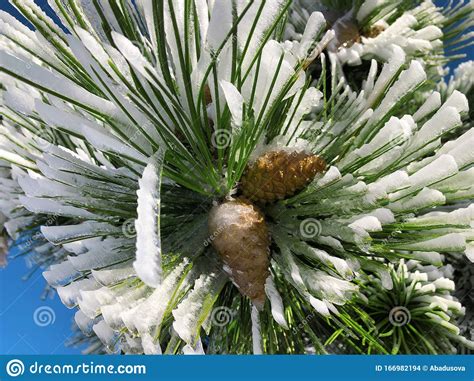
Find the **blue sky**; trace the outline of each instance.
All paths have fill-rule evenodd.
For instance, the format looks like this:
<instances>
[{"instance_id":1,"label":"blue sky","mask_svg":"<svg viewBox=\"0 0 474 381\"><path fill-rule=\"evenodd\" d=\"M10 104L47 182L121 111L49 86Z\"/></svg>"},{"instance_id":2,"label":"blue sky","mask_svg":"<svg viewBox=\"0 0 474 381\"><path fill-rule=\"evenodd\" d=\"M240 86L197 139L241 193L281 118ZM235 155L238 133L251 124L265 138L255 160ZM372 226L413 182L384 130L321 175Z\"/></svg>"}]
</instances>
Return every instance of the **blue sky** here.
<instances>
[{"instance_id":1,"label":"blue sky","mask_svg":"<svg viewBox=\"0 0 474 381\"><path fill-rule=\"evenodd\" d=\"M71 337L71 328L74 311L64 307L55 293L52 299L41 300L45 285L45 281L42 276L41 271L37 271L29 280L23 282L22 278L28 271L24 260L20 259L10 262L7 268L0 271L0 354L72 354L81 352L76 348L65 348L65 342ZM35 324L35 317L39 324Z\"/></svg>"},{"instance_id":2,"label":"blue sky","mask_svg":"<svg viewBox=\"0 0 474 381\"><path fill-rule=\"evenodd\" d=\"M62 305L57 295L44 301L40 298L44 291L45 283L39 270L28 280L23 282L22 277L29 271L23 259L19 259L10 262L7 268L0 271L0 354L72 354L79 353L81 349L65 347L65 343L71 336L71 325L75 310L69 310ZM0 0L0 9L7 11L24 21L15 9L4 0ZM51 319L44 321L37 319L41 325L35 324L35 317L43 311L45 317ZM470 60L474 58L474 50L471 46L468 52ZM46 7L46 0L35 0L40 6ZM439 5L443 5L444 1L435 1ZM44 8L49 14L53 16L48 8Z\"/></svg>"},{"instance_id":3,"label":"blue sky","mask_svg":"<svg viewBox=\"0 0 474 381\"><path fill-rule=\"evenodd\" d=\"M37 271L29 280L25 281L21 279L29 270L23 259L18 259L10 262L7 268L0 271L0 354L79 354L81 349L65 347L65 343L70 339L72 322L75 311L64 307L56 294L44 301L40 299L46 284L42 276L41 271ZM14 15L22 21L25 21L14 8L4 0L0 0L0 8ZM54 16L48 9L46 0L35 1L52 16ZM35 315L40 324L35 324ZM50 320L40 320L42 316Z\"/></svg>"}]
</instances>

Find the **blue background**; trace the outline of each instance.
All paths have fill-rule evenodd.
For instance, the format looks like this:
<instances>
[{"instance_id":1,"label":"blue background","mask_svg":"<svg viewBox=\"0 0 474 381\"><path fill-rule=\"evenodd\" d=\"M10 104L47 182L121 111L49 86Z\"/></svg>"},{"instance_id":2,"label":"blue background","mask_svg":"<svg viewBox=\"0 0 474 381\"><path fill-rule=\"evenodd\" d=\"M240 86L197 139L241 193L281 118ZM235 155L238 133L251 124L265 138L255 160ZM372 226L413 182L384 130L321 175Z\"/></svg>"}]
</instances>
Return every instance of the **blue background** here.
<instances>
[{"instance_id":1,"label":"blue background","mask_svg":"<svg viewBox=\"0 0 474 381\"><path fill-rule=\"evenodd\" d=\"M19 259L10 262L7 268L0 271L0 354L80 354L80 348L66 348L65 344L72 336L71 328L74 311L66 309L62 304L56 294L44 301L40 299L46 285L39 270L27 282L21 279L29 271L23 260ZM43 327L38 326L34 321L33 317L36 309L43 306L48 306L54 311L55 317L54 323ZM5 0L0 0L0 8L12 14L24 23L25 19ZM57 23L59 21L52 12L45 0L35 0ZM474 58L474 49L472 45L466 52L470 59ZM448 2L439 0L434 2L440 7ZM458 62L454 62L451 66L455 68Z\"/></svg>"},{"instance_id":2,"label":"blue background","mask_svg":"<svg viewBox=\"0 0 474 381\"><path fill-rule=\"evenodd\" d=\"M0 354L79 354L81 349L65 347L65 343L73 337L71 328L75 311L67 309L61 302L57 294L53 294L53 298L49 298L43 301L41 299L46 283L39 269L28 281L21 278L30 271L23 259L17 259L9 262L8 266L0 271ZM34 313L36 309L45 306L50 307L54 311L55 317L54 323L41 327L34 323ZM0 0L0 9L10 13L26 24L26 20L19 14L17 10L5 0ZM55 21L59 21L47 4L46 0L35 0Z\"/></svg>"}]
</instances>

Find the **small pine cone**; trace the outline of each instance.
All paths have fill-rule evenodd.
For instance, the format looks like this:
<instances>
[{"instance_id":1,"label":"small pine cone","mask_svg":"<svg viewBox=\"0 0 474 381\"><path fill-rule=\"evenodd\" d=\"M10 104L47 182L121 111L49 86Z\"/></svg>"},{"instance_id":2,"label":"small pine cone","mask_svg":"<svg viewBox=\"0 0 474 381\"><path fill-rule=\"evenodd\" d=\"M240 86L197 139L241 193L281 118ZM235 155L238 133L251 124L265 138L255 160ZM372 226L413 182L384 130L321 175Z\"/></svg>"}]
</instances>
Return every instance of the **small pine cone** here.
<instances>
[{"instance_id":1,"label":"small pine cone","mask_svg":"<svg viewBox=\"0 0 474 381\"><path fill-rule=\"evenodd\" d=\"M209 217L209 232L214 247L224 262L224 269L242 294L248 296L258 309L262 309L265 302L265 282L269 274L269 252L270 240L268 230L262 212L249 201L242 199L238 199L222 203L211 210Z\"/></svg>"},{"instance_id":2,"label":"small pine cone","mask_svg":"<svg viewBox=\"0 0 474 381\"><path fill-rule=\"evenodd\" d=\"M244 197L254 202L267 203L286 198L301 190L309 184L314 178L317 173L321 172L325 169L326 165L325 161L318 156L301 152L289 153L285 151L270 151L259 157L253 164L248 166L241 180L241 187Z\"/></svg>"}]
</instances>

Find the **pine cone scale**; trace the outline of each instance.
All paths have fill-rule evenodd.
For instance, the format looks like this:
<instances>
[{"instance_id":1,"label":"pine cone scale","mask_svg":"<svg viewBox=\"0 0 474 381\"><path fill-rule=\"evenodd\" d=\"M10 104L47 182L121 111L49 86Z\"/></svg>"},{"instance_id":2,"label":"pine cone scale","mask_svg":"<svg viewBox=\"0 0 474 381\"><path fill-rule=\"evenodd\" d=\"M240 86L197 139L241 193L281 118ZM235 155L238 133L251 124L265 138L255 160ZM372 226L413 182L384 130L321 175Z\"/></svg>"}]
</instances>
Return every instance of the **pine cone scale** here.
<instances>
[{"instance_id":1,"label":"pine cone scale","mask_svg":"<svg viewBox=\"0 0 474 381\"><path fill-rule=\"evenodd\" d=\"M325 169L326 165L323 159L315 155L299 152L289 153L285 151L269 151L258 158L253 164L249 165L241 180L241 187L244 197L254 202L263 203L268 203L283 199L292 195L301 190L311 182L317 173L321 172Z\"/></svg>"},{"instance_id":2,"label":"pine cone scale","mask_svg":"<svg viewBox=\"0 0 474 381\"><path fill-rule=\"evenodd\" d=\"M226 202L214 207L209 215L209 233L214 237L213 245L224 263L224 269L242 294L248 296L258 308L262 309L265 301L265 282L269 274L269 250L270 242L268 230L263 215L259 209L246 200L239 199Z\"/></svg>"}]
</instances>

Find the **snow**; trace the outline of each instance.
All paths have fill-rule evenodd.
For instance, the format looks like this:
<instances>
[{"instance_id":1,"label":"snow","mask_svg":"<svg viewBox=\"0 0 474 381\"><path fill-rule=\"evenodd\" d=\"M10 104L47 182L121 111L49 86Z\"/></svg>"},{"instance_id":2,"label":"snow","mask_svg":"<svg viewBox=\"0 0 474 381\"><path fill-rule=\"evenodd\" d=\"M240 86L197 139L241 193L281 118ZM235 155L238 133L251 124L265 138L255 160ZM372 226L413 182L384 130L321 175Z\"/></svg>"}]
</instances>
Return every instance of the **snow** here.
<instances>
[{"instance_id":1,"label":"snow","mask_svg":"<svg viewBox=\"0 0 474 381\"><path fill-rule=\"evenodd\" d=\"M81 291L91 290L98 289L100 285L92 279L87 278L82 280L76 281L66 286L58 287L57 290L59 296L62 302L66 307L71 308L75 307Z\"/></svg>"},{"instance_id":2,"label":"snow","mask_svg":"<svg viewBox=\"0 0 474 381\"><path fill-rule=\"evenodd\" d=\"M474 263L474 244L473 242L469 242L466 246L465 256L466 254L466 256L469 260L470 261Z\"/></svg>"},{"instance_id":3,"label":"snow","mask_svg":"<svg viewBox=\"0 0 474 381\"><path fill-rule=\"evenodd\" d=\"M436 252L423 252L413 251L411 254L412 257L417 260L423 262L429 263L437 266L441 266L443 262L443 259L440 253Z\"/></svg>"},{"instance_id":4,"label":"snow","mask_svg":"<svg viewBox=\"0 0 474 381\"><path fill-rule=\"evenodd\" d=\"M72 102L84 106L99 110L105 114L107 114L120 120L120 115L119 111L113 103L107 100L98 97L75 84L65 77L61 77L46 69L35 64L27 63L4 52L0 52L0 65L15 74L46 89L52 93L62 98L66 98Z\"/></svg>"},{"instance_id":5,"label":"snow","mask_svg":"<svg viewBox=\"0 0 474 381\"><path fill-rule=\"evenodd\" d=\"M155 341L152 336L148 333L145 333L141 335L141 340L144 352L147 355L157 355L162 354L161 347L159 341Z\"/></svg>"},{"instance_id":6,"label":"snow","mask_svg":"<svg viewBox=\"0 0 474 381\"><path fill-rule=\"evenodd\" d=\"M323 271L311 269L305 266L301 268L308 289L312 295L321 299L325 302L333 303L338 305L342 305L349 301L357 290L357 286L350 281L337 278L337 277L329 275Z\"/></svg>"},{"instance_id":7,"label":"snow","mask_svg":"<svg viewBox=\"0 0 474 381\"><path fill-rule=\"evenodd\" d=\"M406 95L415 89L415 88L426 80L426 74L421 64L417 61L412 61L408 69L403 71L402 72L395 83L390 88L379 105L374 111L368 122L368 124L375 122L381 119L383 115L386 115L395 105L398 102Z\"/></svg>"},{"instance_id":8,"label":"snow","mask_svg":"<svg viewBox=\"0 0 474 381\"><path fill-rule=\"evenodd\" d=\"M416 31L415 36L416 39L420 39L424 40L431 41L439 39L443 37L443 33L441 29L433 25L429 25L425 27Z\"/></svg>"},{"instance_id":9,"label":"snow","mask_svg":"<svg viewBox=\"0 0 474 381\"><path fill-rule=\"evenodd\" d=\"M433 283L437 290L445 290L454 291L455 289L455 284L452 280L445 278L440 278L433 281Z\"/></svg>"},{"instance_id":10,"label":"snow","mask_svg":"<svg viewBox=\"0 0 474 381\"><path fill-rule=\"evenodd\" d=\"M374 87L375 80L377 73L378 65L376 60L372 58L371 63L371 64L367 77L363 82L363 89L364 93L369 94L371 93Z\"/></svg>"},{"instance_id":11,"label":"snow","mask_svg":"<svg viewBox=\"0 0 474 381\"><path fill-rule=\"evenodd\" d=\"M326 317L330 316L330 313L327 305L321 300L310 295L309 300L310 303L313 308L320 314Z\"/></svg>"},{"instance_id":12,"label":"snow","mask_svg":"<svg viewBox=\"0 0 474 381\"><path fill-rule=\"evenodd\" d=\"M362 23L372 12L378 8L386 3L386 0L368 0L364 2L363 2L358 11L356 17L358 21Z\"/></svg>"},{"instance_id":13,"label":"snow","mask_svg":"<svg viewBox=\"0 0 474 381\"><path fill-rule=\"evenodd\" d=\"M107 287L100 287L102 288L91 290L80 290L80 296L77 301L79 307L82 312L87 316L92 319L96 318L101 313L100 309L102 305L112 303L115 299L115 294L112 290Z\"/></svg>"},{"instance_id":14,"label":"snow","mask_svg":"<svg viewBox=\"0 0 474 381\"><path fill-rule=\"evenodd\" d=\"M244 61L244 67L248 67L263 39L268 29L283 10L286 4L285 0L275 0L273 1L260 3L256 2L252 4L250 8L244 16L238 27L238 42L242 51L246 44L249 46ZM228 32L222 28L222 24L220 24L220 19L218 15L214 15L214 11L220 7L226 7L228 14L233 12L226 2L215 1L212 11L208 34L208 38L214 33L221 35ZM248 3L237 1L240 14L243 10ZM258 23L253 24L258 11L261 11L258 19ZM214 24L215 29L211 31L211 24ZM232 20L230 25L233 25Z\"/></svg>"},{"instance_id":15,"label":"snow","mask_svg":"<svg viewBox=\"0 0 474 381\"><path fill-rule=\"evenodd\" d=\"M329 255L326 251L315 248L303 243L296 243L293 249L300 252L308 257L319 261L331 267L333 266L339 274L345 278L352 278L353 274L352 270L346 261L342 258Z\"/></svg>"},{"instance_id":16,"label":"snow","mask_svg":"<svg viewBox=\"0 0 474 381\"><path fill-rule=\"evenodd\" d=\"M0 159L2 159L6 161L20 166L21 167L32 169L35 169L35 165L32 162L25 159L19 155L16 154L5 150L0 148Z\"/></svg>"},{"instance_id":17,"label":"snow","mask_svg":"<svg viewBox=\"0 0 474 381\"><path fill-rule=\"evenodd\" d=\"M103 320L93 326L93 329L95 333L106 347L108 351L112 352L116 352L117 350L116 346L118 342L119 337L117 333L110 328L106 323L107 322L103 321Z\"/></svg>"},{"instance_id":18,"label":"snow","mask_svg":"<svg viewBox=\"0 0 474 381\"><path fill-rule=\"evenodd\" d=\"M235 86L231 83L223 80L219 83L224 94L225 98L233 119L235 126L240 127L242 123L243 110L244 100L242 96Z\"/></svg>"},{"instance_id":19,"label":"snow","mask_svg":"<svg viewBox=\"0 0 474 381\"><path fill-rule=\"evenodd\" d=\"M28 93L18 88L19 87L9 86L6 91L3 95L3 105L9 107L16 112L25 113L23 114L29 115L33 114L35 107L35 97L41 96L34 90Z\"/></svg>"},{"instance_id":20,"label":"snow","mask_svg":"<svg viewBox=\"0 0 474 381\"><path fill-rule=\"evenodd\" d=\"M393 289L393 281L390 272L387 270L379 270L377 273L381 280L382 285L385 289L389 290Z\"/></svg>"},{"instance_id":21,"label":"snow","mask_svg":"<svg viewBox=\"0 0 474 381\"><path fill-rule=\"evenodd\" d=\"M300 42L295 42L292 50L295 55L300 59L304 59L311 53L314 48L315 40L316 42L326 24L323 14L319 12L314 12L309 17L302 37Z\"/></svg>"},{"instance_id":22,"label":"snow","mask_svg":"<svg viewBox=\"0 0 474 381\"><path fill-rule=\"evenodd\" d=\"M68 258L74 268L80 271L86 271L96 269L105 268L132 258L134 257L134 251L121 247L128 243L127 240L114 240L109 238L103 241L102 241L95 246L89 249L88 252L78 256L69 256Z\"/></svg>"},{"instance_id":23,"label":"snow","mask_svg":"<svg viewBox=\"0 0 474 381\"><path fill-rule=\"evenodd\" d=\"M441 136L446 133L461 125L461 118L459 112L453 107L441 107L422 127L414 136L407 149L407 152L414 153L428 144L434 141Z\"/></svg>"},{"instance_id":24,"label":"snow","mask_svg":"<svg viewBox=\"0 0 474 381\"><path fill-rule=\"evenodd\" d=\"M69 261L64 261L59 263L51 265L47 270L43 272L43 276L46 280L50 286L55 287L60 286L64 286L74 280L79 274Z\"/></svg>"},{"instance_id":25,"label":"snow","mask_svg":"<svg viewBox=\"0 0 474 381\"><path fill-rule=\"evenodd\" d=\"M404 250L434 251L443 252L464 252L466 248L466 241L464 237L460 234L455 233L451 233L439 237L423 241L412 243L400 244L400 247Z\"/></svg>"},{"instance_id":26,"label":"snow","mask_svg":"<svg viewBox=\"0 0 474 381\"><path fill-rule=\"evenodd\" d=\"M133 269L131 260L126 262L111 266L101 270L92 270L91 273L95 280L102 285L106 286L115 284L122 280L126 279L135 275L135 271Z\"/></svg>"},{"instance_id":27,"label":"snow","mask_svg":"<svg viewBox=\"0 0 474 381\"><path fill-rule=\"evenodd\" d=\"M405 118L400 119L392 116L390 119L369 143L364 144L363 146L352 151L340 161L339 166L344 167L354 163L353 162L361 158L367 159L373 155L375 160L383 152L392 152L396 145L404 144L411 136L414 124L413 120ZM386 158L383 162L385 168L388 164ZM396 159L396 156L392 161Z\"/></svg>"},{"instance_id":28,"label":"snow","mask_svg":"<svg viewBox=\"0 0 474 381\"><path fill-rule=\"evenodd\" d=\"M114 31L112 31L111 35L117 47L130 64L152 84L156 86L156 84L152 77L148 74L147 70L154 74L157 79L159 80L163 79L161 73L156 71L151 65L143 56L138 47L133 44L130 40L121 34ZM155 30L150 31L155 35ZM150 12L154 12L151 9Z\"/></svg>"},{"instance_id":29,"label":"snow","mask_svg":"<svg viewBox=\"0 0 474 381\"><path fill-rule=\"evenodd\" d=\"M79 310L75 313L74 320L75 322L82 332L87 336L91 336L93 332L93 325L95 325L98 321L95 319L91 319L84 314L81 310Z\"/></svg>"},{"instance_id":30,"label":"snow","mask_svg":"<svg viewBox=\"0 0 474 381\"><path fill-rule=\"evenodd\" d=\"M449 213L437 212L430 213L425 215L419 216L416 218L408 220L420 226L441 225L464 225L469 226L472 221L474 221L474 205L470 205L469 207L463 208L459 208Z\"/></svg>"},{"instance_id":31,"label":"snow","mask_svg":"<svg viewBox=\"0 0 474 381\"><path fill-rule=\"evenodd\" d=\"M152 159L146 167L142 177L139 181L140 188L137 192L138 198L138 205L137 209L138 217L135 222L137 237L136 245L137 249L136 254L136 259L133 265L138 275L144 283L155 288L161 284L162 279L161 256L160 219L160 202L161 174L164 156L164 151L160 150Z\"/></svg>"},{"instance_id":32,"label":"snow","mask_svg":"<svg viewBox=\"0 0 474 381\"><path fill-rule=\"evenodd\" d=\"M308 148L309 143L305 140L301 139L300 137L309 127L312 122L305 120L303 120L304 116L310 113L312 109L318 106L323 95L320 91L314 88L309 88L306 90L301 90L296 94L289 110L288 111L282 131L285 131L285 134L273 139L271 146L272 146L276 139L280 140L285 148L280 147L280 149L290 148L294 151L310 150ZM254 151L250 157L254 157Z\"/></svg>"},{"instance_id":33,"label":"snow","mask_svg":"<svg viewBox=\"0 0 474 381\"><path fill-rule=\"evenodd\" d=\"M375 101L381 96L382 92L386 90L391 81L398 73L400 69L405 63L406 54L401 47L397 46L392 46L392 59L388 61L388 63L384 64L382 70L375 83L373 90L367 100L366 108L369 108L373 106Z\"/></svg>"},{"instance_id":34,"label":"snow","mask_svg":"<svg viewBox=\"0 0 474 381\"><path fill-rule=\"evenodd\" d=\"M378 219L382 225L394 223L395 221L395 217L393 213L390 209L384 208L378 208L371 212L370 213L370 214Z\"/></svg>"},{"instance_id":35,"label":"snow","mask_svg":"<svg viewBox=\"0 0 474 381\"><path fill-rule=\"evenodd\" d=\"M390 203L387 207L397 213L400 213L406 211L408 212L426 208L431 207L435 205L443 205L446 201L446 197L440 191L433 189L427 188L423 188L420 192L413 197L407 199L403 199L399 201Z\"/></svg>"},{"instance_id":36,"label":"snow","mask_svg":"<svg viewBox=\"0 0 474 381\"><path fill-rule=\"evenodd\" d=\"M366 216L359 219L348 225L350 228L355 229L360 228L368 232L373 232L382 231L382 226L380 222L376 217L372 216Z\"/></svg>"},{"instance_id":37,"label":"snow","mask_svg":"<svg viewBox=\"0 0 474 381\"><path fill-rule=\"evenodd\" d=\"M433 112L437 110L441 105L441 97L440 93L435 91L427 98L421 107L417 110L413 116L413 119L417 122L421 120L429 115Z\"/></svg>"},{"instance_id":38,"label":"snow","mask_svg":"<svg viewBox=\"0 0 474 381\"><path fill-rule=\"evenodd\" d=\"M51 199L47 199L31 197L20 196L19 200L24 207L30 211L37 214L47 214L59 216L75 217L94 220L98 216L81 208L78 208L71 206L64 205L60 202Z\"/></svg>"},{"instance_id":39,"label":"snow","mask_svg":"<svg viewBox=\"0 0 474 381\"><path fill-rule=\"evenodd\" d=\"M148 298L134 308L126 312L122 313L122 318L126 327L131 331L137 331L141 333L149 332L152 327L161 325L164 314L169 305L170 300L181 280L186 267L189 263L189 261L185 260L174 268L170 274L166 276L160 287L154 290ZM183 285L186 286L191 286L184 280Z\"/></svg>"},{"instance_id":40,"label":"snow","mask_svg":"<svg viewBox=\"0 0 474 381\"><path fill-rule=\"evenodd\" d=\"M141 305L149 293L149 289L144 286L136 287L132 286L130 287L125 287L117 292L114 299L109 301L105 300L102 301L100 310L104 319L110 327L117 330L121 330L124 326L124 316L128 316L131 311L136 311L137 307Z\"/></svg>"},{"instance_id":41,"label":"snow","mask_svg":"<svg viewBox=\"0 0 474 381\"><path fill-rule=\"evenodd\" d=\"M204 305L203 301L215 298L227 279L223 272L217 274L213 273L207 274L203 274L195 281L194 288L172 312L175 319L173 327L180 337L188 344L194 345L197 339L198 328L203 320L211 311L202 311L209 306ZM206 316L201 315L206 314Z\"/></svg>"},{"instance_id":42,"label":"snow","mask_svg":"<svg viewBox=\"0 0 474 381\"><path fill-rule=\"evenodd\" d=\"M117 234L122 232L121 228L105 223L91 221L87 221L76 225L48 226L42 226L41 231L47 240L55 244L60 244L72 242L103 235Z\"/></svg>"},{"instance_id":43,"label":"snow","mask_svg":"<svg viewBox=\"0 0 474 381\"><path fill-rule=\"evenodd\" d=\"M288 330L288 326L285 317L284 307L282 299L276 287L273 279L271 275L267 279L265 285L265 290L268 297L270 301L271 307L272 316L279 325Z\"/></svg>"},{"instance_id":44,"label":"snow","mask_svg":"<svg viewBox=\"0 0 474 381\"><path fill-rule=\"evenodd\" d=\"M334 30L328 30L323 36L311 53L307 56L306 60L306 64L313 62L323 51L330 42L334 39L336 34Z\"/></svg>"},{"instance_id":45,"label":"snow","mask_svg":"<svg viewBox=\"0 0 474 381\"><path fill-rule=\"evenodd\" d=\"M251 314L252 328L252 338L253 350L253 354L262 354L262 342L261 329L259 313L258 309L254 306L252 306Z\"/></svg>"},{"instance_id":46,"label":"snow","mask_svg":"<svg viewBox=\"0 0 474 381\"><path fill-rule=\"evenodd\" d=\"M441 110L448 107L454 107L458 113L467 113L469 110L469 103L467 98L464 94L457 90L454 90L453 92L445 102L442 107Z\"/></svg>"},{"instance_id":47,"label":"snow","mask_svg":"<svg viewBox=\"0 0 474 381\"><path fill-rule=\"evenodd\" d=\"M456 144L451 145L453 146L448 152L455 160L459 168L467 168L471 166L474 162L474 148L473 150L474 142L474 133L470 134L466 133L456 140ZM470 131L474 131L472 128Z\"/></svg>"},{"instance_id":48,"label":"snow","mask_svg":"<svg viewBox=\"0 0 474 381\"><path fill-rule=\"evenodd\" d=\"M368 190L372 193L374 198L379 198L384 196L385 194L390 193L398 189L408 186L409 175L404 171L399 170L392 173L386 176L380 178L375 182L368 185Z\"/></svg>"},{"instance_id":49,"label":"snow","mask_svg":"<svg viewBox=\"0 0 474 381\"><path fill-rule=\"evenodd\" d=\"M87 140L91 144L97 149L104 152L108 152L116 154L129 158L140 163L146 163L146 157L135 149L121 142L121 140L103 132L95 130L83 128L82 131Z\"/></svg>"},{"instance_id":50,"label":"snow","mask_svg":"<svg viewBox=\"0 0 474 381\"><path fill-rule=\"evenodd\" d=\"M188 355L203 355L205 354L201 339L200 338L197 340L197 344L193 348L190 344L186 344L183 348L183 354Z\"/></svg>"},{"instance_id":51,"label":"snow","mask_svg":"<svg viewBox=\"0 0 474 381\"><path fill-rule=\"evenodd\" d=\"M410 187L406 189L390 194L390 201L397 201L409 195L409 194L435 183L445 179L458 173L458 167L453 157L449 155L441 155L439 158L421 169L409 177L409 181Z\"/></svg>"},{"instance_id":52,"label":"snow","mask_svg":"<svg viewBox=\"0 0 474 381\"><path fill-rule=\"evenodd\" d=\"M254 97L252 107L255 112L255 118L258 120L268 113L274 101L278 98L290 79L296 75L294 68L295 63L290 61L292 58L289 53L285 52L281 44L273 40L271 40L265 44L262 53L262 58L259 67L254 69L242 88L241 93L247 103L251 101L251 94L254 88L253 82L254 77L258 75L256 86L258 90L256 97ZM285 92L285 98L288 98L298 92L304 85L305 79L304 75L300 71L294 84L291 89ZM282 58L281 65L279 63ZM254 72L258 69L258 73Z\"/></svg>"}]
</instances>

